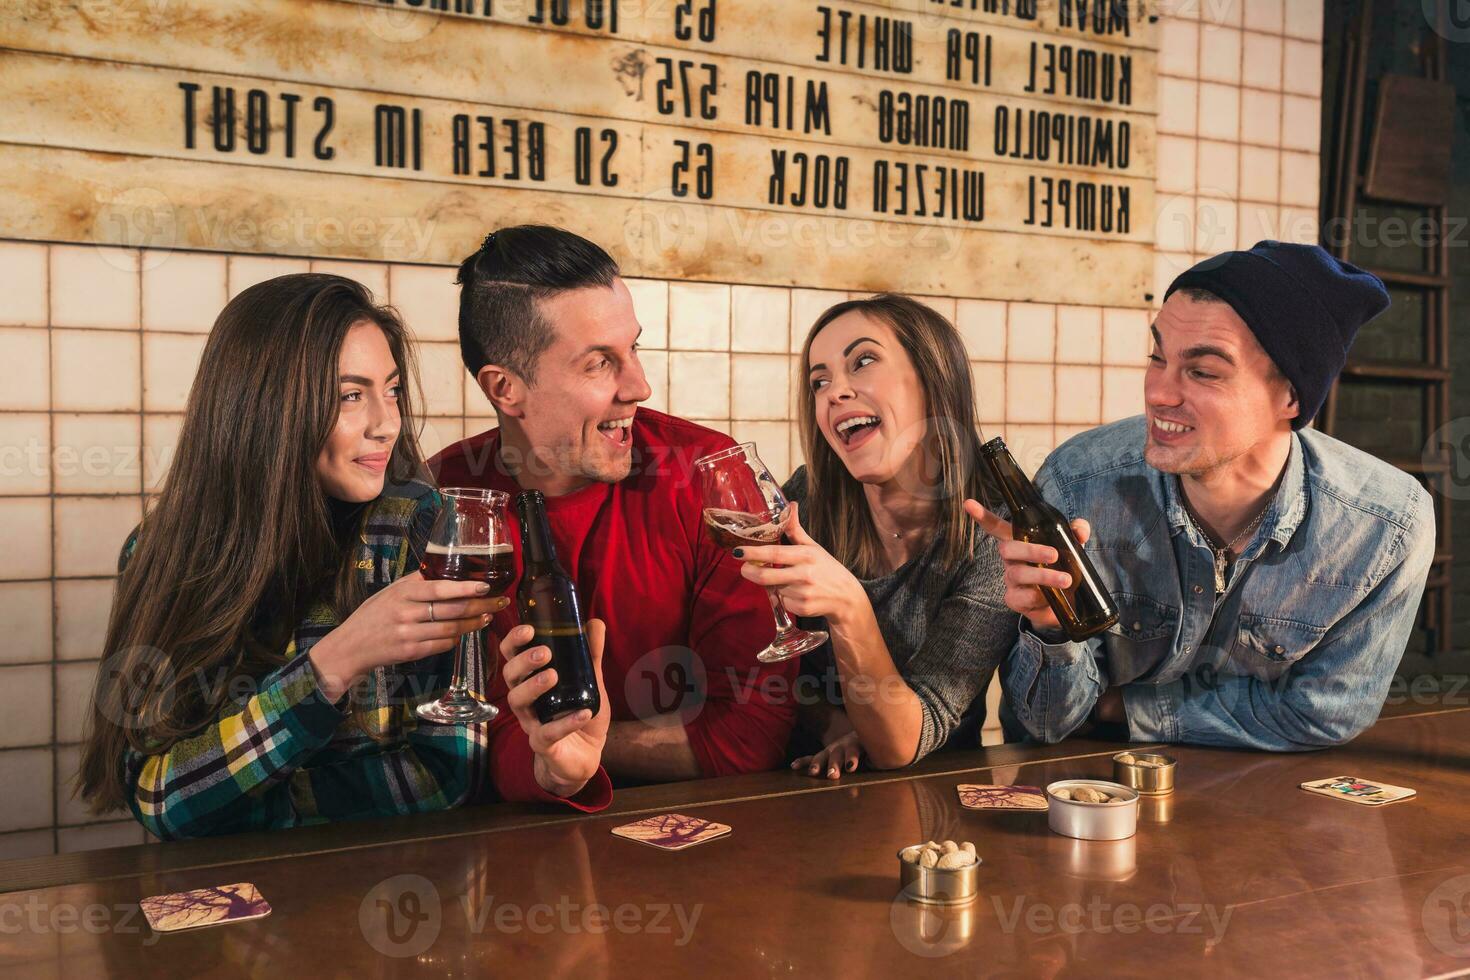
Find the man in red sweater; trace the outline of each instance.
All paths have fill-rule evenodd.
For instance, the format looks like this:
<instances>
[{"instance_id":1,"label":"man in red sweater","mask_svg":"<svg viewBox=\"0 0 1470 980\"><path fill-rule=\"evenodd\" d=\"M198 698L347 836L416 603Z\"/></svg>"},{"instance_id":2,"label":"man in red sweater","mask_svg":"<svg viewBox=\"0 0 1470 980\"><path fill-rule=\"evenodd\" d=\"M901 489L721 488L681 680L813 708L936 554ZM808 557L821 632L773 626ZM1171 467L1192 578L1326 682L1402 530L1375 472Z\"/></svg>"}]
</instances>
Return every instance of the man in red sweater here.
<instances>
[{"instance_id":1,"label":"man in red sweater","mask_svg":"<svg viewBox=\"0 0 1470 980\"><path fill-rule=\"evenodd\" d=\"M616 782L665 781L772 769L782 763L796 713L792 695L796 661L763 666L754 658L776 632L770 606L762 590L742 578L737 562L707 538L693 461L734 445L728 436L637 405L652 394L636 353L640 326L616 264L600 247L567 231L544 226L519 226L495 232L460 267L459 333L463 360L498 416L500 426L447 447L429 462L440 486L490 487L510 493L539 488L545 495L559 561L577 583L584 616L601 618L608 625L602 667L613 715L602 762ZM506 610L491 625L504 638L518 620Z\"/></svg>"}]
</instances>

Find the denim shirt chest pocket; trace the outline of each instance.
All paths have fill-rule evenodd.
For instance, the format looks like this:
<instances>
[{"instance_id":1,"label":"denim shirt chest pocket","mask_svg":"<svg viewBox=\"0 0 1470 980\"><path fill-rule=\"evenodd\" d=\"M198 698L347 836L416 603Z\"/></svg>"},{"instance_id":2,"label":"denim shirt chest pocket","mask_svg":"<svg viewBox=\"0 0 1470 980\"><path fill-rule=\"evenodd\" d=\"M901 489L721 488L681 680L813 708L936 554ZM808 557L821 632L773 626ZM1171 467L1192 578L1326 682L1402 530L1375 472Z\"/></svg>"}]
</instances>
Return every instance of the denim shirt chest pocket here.
<instances>
[{"instance_id":1,"label":"denim shirt chest pocket","mask_svg":"<svg viewBox=\"0 0 1470 980\"><path fill-rule=\"evenodd\" d=\"M1328 631L1326 624L1337 623L1361 602L1361 589L1314 581L1302 551L1311 542L1294 540L1286 553L1268 553L1253 564L1238 598L1235 630L1222 631L1218 643L1230 653L1226 671L1263 680L1278 679L1321 643ZM1365 558L1345 555L1333 565L1347 564L1365 566ZM1363 566L1361 576L1353 576L1361 583L1369 582L1368 569Z\"/></svg>"},{"instance_id":2,"label":"denim shirt chest pocket","mask_svg":"<svg viewBox=\"0 0 1470 980\"><path fill-rule=\"evenodd\" d=\"M1233 644L1230 649L1230 658L1235 673L1254 677L1263 680L1273 680L1279 678L1320 642L1327 632L1326 628L1296 621L1253 614L1242 614L1239 618Z\"/></svg>"},{"instance_id":3,"label":"denim shirt chest pocket","mask_svg":"<svg viewBox=\"0 0 1470 980\"><path fill-rule=\"evenodd\" d=\"M1173 648L1178 632L1180 611L1149 596L1115 590L1112 595L1119 617L1118 622L1107 630L1108 659L1113 675L1112 684L1127 683L1145 674L1166 660Z\"/></svg>"}]
</instances>

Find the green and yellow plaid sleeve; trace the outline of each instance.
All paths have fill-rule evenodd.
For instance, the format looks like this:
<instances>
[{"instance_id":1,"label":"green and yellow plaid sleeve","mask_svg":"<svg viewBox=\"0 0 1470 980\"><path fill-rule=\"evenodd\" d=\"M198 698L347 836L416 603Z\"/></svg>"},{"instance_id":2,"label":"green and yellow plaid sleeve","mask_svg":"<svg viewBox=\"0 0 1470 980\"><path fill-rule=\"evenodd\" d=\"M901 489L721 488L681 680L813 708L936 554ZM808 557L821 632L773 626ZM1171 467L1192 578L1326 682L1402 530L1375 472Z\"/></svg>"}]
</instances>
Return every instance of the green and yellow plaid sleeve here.
<instances>
[{"instance_id":1,"label":"green and yellow plaid sleeve","mask_svg":"<svg viewBox=\"0 0 1470 980\"><path fill-rule=\"evenodd\" d=\"M156 754L129 753L126 763L135 788L131 803L134 814L149 832L164 840L295 825L299 822L285 777L330 742L345 714L321 696L308 654L303 652L263 680L257 693L239 706L232 706L204 730Z\"/></svg>"},{"instance_id":2,"label":"green and yellow plaid sleeve","mask_svg":"<svg viewBox=\"0 0 1470 980\"><path fill-rule=\"evenodd\" d=\"M227 707L209 726L155 754L129 752L124 761L134 792L131 802L135 817L156 837L171 839L288 827L344 819L423 812L455 806L471 796L479 784L490 737L488 724L457 726L419 725L412 705L447 686L452 655L442 655L400 671L377 670L367 678L350 714L322 697L309 658L310 648L337 625L320 607L297 630L283 666L262 678L253 697ZM380 499L364 520L356 565L371 593L415 569L440 497L422 484ZM475 690L484 689L483 663L474 663L469 680Z\"/></svg>"}]
</instances>

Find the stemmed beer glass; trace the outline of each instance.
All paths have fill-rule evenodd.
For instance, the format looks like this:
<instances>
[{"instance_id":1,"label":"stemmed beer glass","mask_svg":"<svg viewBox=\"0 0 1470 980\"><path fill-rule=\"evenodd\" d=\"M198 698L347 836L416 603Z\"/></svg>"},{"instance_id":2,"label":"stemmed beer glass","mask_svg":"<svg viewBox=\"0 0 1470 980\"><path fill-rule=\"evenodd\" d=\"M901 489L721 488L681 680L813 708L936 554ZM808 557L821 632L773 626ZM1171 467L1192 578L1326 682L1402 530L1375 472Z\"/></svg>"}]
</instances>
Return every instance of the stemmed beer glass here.
<instances>
[{"instance_id":1,"label":"stemmed beer glass","mask_svg":"<svg viewBox=\"0 0 1470 980\"><path fill-rule=\"evenodd\" d=\"M493 490L466 488L444 488L440 492L445 501L436 517L420 567L425 579L487 582L492 596L503 595L515 577L514 555L506 527L507 494ZM415 711L422 720L445 724L469 724L494 718L499 712L494 706L469 692L466 678L467 656L479 656L479 630L461 636L456 649L452 679L448 690L439 699L419 705Z\"/></svg>"},{"instance_id":2,"label":"stemmed beer glass","mask_svg":"<svg viewBox=\"0 0 1470 980\"><path fill-rule=\"evenodd\" d=\"M755 443L745 443L724 451L696 459L694 464L699 478L705 525L716 544L725 549L779 544L791 516L790 507L778 483L758 456ZM759 661L769 663L783 661L816 649L828 640L828 632L803 630L793 625L776 589L766 588L778 632L770 644L756 655Z\"/></svg>"}]
</instances>

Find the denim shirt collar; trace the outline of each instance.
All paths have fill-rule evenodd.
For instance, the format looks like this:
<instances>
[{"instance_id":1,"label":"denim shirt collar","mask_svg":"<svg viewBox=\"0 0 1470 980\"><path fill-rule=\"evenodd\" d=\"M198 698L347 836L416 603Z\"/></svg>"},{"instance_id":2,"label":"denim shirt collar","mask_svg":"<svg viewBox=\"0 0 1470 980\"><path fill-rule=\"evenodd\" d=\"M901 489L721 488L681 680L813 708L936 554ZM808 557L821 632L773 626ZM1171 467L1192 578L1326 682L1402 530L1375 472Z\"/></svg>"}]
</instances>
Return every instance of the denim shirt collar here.
<instances>
[{"instance_id":1,"label":"denim shirt collar","mask_svg":"<svg viewBox=\"0 0 1470 980\"><path fill-rule=\"evenodd\" d=\"M1308 485L1301 438L1293 431L1287 464L1276 495L1268 508L1262 523L1264 533L1257 535L1255 545L1248 548L1245 557L1254 558L1268 541L1274 541L1284 549L1306 516L1308 501ZM1182 530L1193 538L1200 538L1199 544L1206 544L1196 529L1185 507L1179 478L1172 474L1160 473L1165 510L1173 535Z\"/></svg>"}]
</instances>

